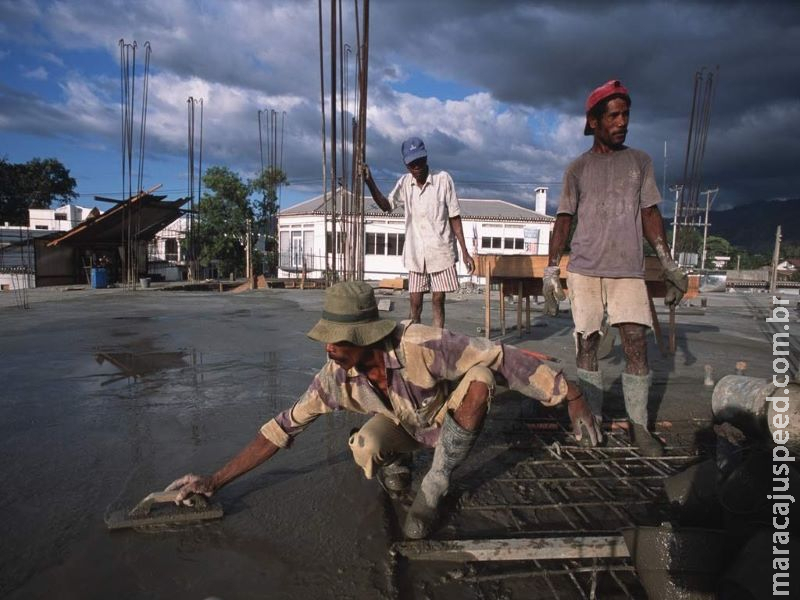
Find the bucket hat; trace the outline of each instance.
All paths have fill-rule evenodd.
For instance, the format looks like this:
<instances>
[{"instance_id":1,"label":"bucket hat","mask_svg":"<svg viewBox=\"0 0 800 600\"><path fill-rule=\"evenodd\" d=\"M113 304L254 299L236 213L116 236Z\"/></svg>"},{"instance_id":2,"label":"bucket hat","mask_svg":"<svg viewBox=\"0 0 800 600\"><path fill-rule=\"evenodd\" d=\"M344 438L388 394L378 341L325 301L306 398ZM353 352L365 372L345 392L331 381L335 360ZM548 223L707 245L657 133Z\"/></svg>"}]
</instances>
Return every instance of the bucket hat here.
<instances>
[{"instance_id":1,"label":"bucket hat","mask_svg":"<svg viewBox=\"0 0 800 600\"><path fill-rule=\"evenodd\" d=\"M385 337L395 329L397 323L391 319L381 319L379 313L373 290L369 285L363 282L342 282L334 285L326 290L322 317L307 334L309 338L325 343L349 342L357 346L369 346Z\"/></svg>"}]
</instances>

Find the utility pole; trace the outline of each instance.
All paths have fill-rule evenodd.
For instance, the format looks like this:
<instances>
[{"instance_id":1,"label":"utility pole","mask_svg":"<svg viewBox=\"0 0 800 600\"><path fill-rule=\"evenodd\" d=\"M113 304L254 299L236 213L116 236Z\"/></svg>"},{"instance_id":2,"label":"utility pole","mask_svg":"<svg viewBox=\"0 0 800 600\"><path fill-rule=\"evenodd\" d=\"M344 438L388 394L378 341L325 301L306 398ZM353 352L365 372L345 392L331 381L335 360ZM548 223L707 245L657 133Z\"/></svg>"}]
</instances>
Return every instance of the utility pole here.
<instances>
[{"instance_id":1,"label":"utility pole","mask_svg":"<svg viewBox=\"0 0 800 600\"><path fill-rule=\"evenodd\" d=\"M671 251L673 260L676 258L676 242L677 226L680 204L680 195L684 185L676 184L669 189L675 192L675 206L673 219L673 223Z\"/></svg>"},{"instance_id":2,"label":"utility pole","mask_svg":"<svg viewBox=\"0 0 800 600\"><path fill-rule=\"evenodd\" d=\"M769 284L769 290L771 294L774 294L776 286L777 274L777 270L779 261L780 247L782 237L781 232L781 228L780 224L777 228L773 256L770 273Z\"/></svg>"},{"instance_id":3,"label":"utility pole","mask_svg":"<svg viewBox=\"0 0 800 600\"><path fill-rule=\"evenodd\" d=\"M708 228L709 226L708 219L710 206L716 198L719 188L715 188L712 190L707 190L700 193L706 195L706 201L705 216L703 240L701 266L701 270L705 269L706 257L706 249ZM714 197L711 197L712 193Z\"/></svg>"},{"instance_id":4,"label":"utility pole","mask_svg":"<svg viewBox=\"0 0 800 600\"><path fill-rule=\"evenodd\" d=\"M251 243L251 221L248 217L246 220L246 275L249 285L252 285L252 265L251 256L252 252Z\"/></svg>"},{"instance_id":5,"label":"utility pole","mask_svg":"<svg viewBox=\"0 0 800 600\"><path fill-rule=\"evenodd\" d=\"M665 140L664 143L663 169L662 182L662 197L666 197L666 182L667 160L667 140Z\"/></svg>"}]
</instances>

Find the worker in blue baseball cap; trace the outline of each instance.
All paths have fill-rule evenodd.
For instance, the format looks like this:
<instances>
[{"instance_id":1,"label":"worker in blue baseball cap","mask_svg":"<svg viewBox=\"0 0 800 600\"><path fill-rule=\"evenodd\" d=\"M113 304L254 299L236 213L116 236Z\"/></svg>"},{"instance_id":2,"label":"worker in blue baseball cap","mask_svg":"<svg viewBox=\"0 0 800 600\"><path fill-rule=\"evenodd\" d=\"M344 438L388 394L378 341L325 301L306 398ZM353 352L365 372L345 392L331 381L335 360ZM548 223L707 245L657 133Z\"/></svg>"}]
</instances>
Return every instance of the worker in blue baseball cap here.
<instances>
[{"instance_id":1,"label":"worker in blue baseball cap","mask_svg":"<svg viewBox=\"0 0 800 600\"><path fill-rule=\"evenodd\" d=\"M451 176L445 171L434 172L429 169L427 150L423 141L418 137L410 137L401 144L402 159L409 172L401 177L387 197L383 195L374 180L368 165L364 165L364 177L373 199L382 210L389 213L399 207L404 211L406 231L403 253L404 266L409 270L410 320L418 324L421 320L423 295L428 292L432 293L433 327L443 328L445 320L445 293L457 291L459 287L457 265L459 247L462 260L468 275L474 271L474 262L467 249L460 214L460 206Z\"/></svg>"}]
</instances>

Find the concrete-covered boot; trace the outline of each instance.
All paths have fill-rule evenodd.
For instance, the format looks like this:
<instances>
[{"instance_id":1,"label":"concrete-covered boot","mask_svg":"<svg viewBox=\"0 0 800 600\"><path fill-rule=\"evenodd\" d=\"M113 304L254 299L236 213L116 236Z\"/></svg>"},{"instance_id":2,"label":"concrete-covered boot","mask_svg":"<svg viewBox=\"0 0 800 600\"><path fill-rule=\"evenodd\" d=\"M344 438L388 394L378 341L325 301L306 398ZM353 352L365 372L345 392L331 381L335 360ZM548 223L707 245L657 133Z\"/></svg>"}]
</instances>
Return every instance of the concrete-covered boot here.
<instances>
[{"instance_id":1,"label":"concrete-covered boot","mask_svg":"<svg viewBox=\"0 0 800 600\"><path fill-rule=\"evenodd\" d=\"M582 393L595 417L598 422L602 421L603 392L602 373L599 371L590 371L578 368L577 374L578 383ZM583 430L580 445L585 446L591 446L591 441L588 432Z\"/></svg>"},{"instance_id":2,"label":"concrete-covered boot","mask_svg":"<svg viewBox=\"0 0 800 600\"><path fill-rule=\"evenodd\" d=\"M445 417L438 445L435 449L431 468L422 481L419 490L409 511L403 527L406 537L413 539L421 539L427 536L438 515L438 508L440 501L448 491L452 471L467 457L480 431L471 431L461 428L448 411Z\"/></svg>"},{"instance_id":3,"label":"concrete-covered boot","mask_svg":"<svg viewBox=\"0 0 800 600\"><path fill-rule=\"evenodd\" d=\"M647 408L650 384L650 375L635 375L622 373L623 395L626 409L631 425L630 434L632 444L636 445L644 456L655 457L664 456L664 450L661 444L647 429Z\"/></svg>"},{"instance_id":4,"label":"concrete-covered boot","mask_svg":"<svg viewBox=\"0 0 800 600\"><path fill-rule=\"evenodd\" d=\"M411 454L402 454L395 460L388 464L382 466L377 475L381 484L390 494L394 493L399 494L407 491L410 487L412 458Z\"/></svg>"}]
</instances>

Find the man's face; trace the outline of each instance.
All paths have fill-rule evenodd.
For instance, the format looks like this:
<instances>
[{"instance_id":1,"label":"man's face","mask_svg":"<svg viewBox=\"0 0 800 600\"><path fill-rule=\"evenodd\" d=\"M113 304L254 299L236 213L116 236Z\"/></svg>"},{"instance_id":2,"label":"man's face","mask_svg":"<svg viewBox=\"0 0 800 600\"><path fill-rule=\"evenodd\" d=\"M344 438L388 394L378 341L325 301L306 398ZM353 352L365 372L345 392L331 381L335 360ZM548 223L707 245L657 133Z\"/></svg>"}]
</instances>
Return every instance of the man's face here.
<instances>
[{"instance_id":1,"label":"man's face","mask_svg":"<svg viewBox=\"0 0 800 600\"><path fill-rule=\"evenodd\" d=\"M589 118L589 124L594 131L595 139L605 145L611 148L618 148L623 146L626 138L630 112L629 106L626 100L622 98L614 98L608 104L605 112L599 120Z\"/></svg>"},{"instance_id":2,"label":"man's face","mask_svg":"<svg viewBox=\"0 0 800 600\"><path fill-rule=\"evenodd\" d=\"M357 346L349 342L343 341L335 343L326 343L325 348L329 359L332 360L343 369L348 370L354 366L362 362L368 349L364 347Z\"/></svg>"},{"instance_id":3,"label":"man's face","mask_svg":"<svg viewBox=\"0 0 800 600\"><path fill-rule=\"evenodd\" d=\"M408 170L417 181L424 180L427 176L428 165L427 164L427 157L422 157L411 162L406 165Z\"/></svg>"}]
</instances>

